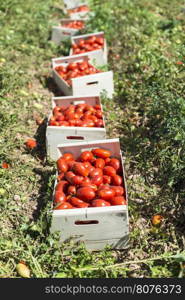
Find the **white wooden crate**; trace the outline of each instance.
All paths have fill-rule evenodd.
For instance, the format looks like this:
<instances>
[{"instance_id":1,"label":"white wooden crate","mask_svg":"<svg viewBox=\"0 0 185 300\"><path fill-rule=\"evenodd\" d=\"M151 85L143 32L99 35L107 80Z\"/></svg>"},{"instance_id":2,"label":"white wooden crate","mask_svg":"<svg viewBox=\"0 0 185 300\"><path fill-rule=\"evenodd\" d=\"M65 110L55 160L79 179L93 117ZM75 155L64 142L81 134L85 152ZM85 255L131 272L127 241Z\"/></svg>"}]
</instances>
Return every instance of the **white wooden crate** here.
<instances>
[{"instance_id":1,"label":"white wooden crate","mask_svg":"<svg viewBox=\"0 0 185 300\"><path fill-rule=\"evenodd\" d=\"M96 33L95 33L83 35L72 37L71 38L71 43L77 43L82 39L86 40L87 39L93 36L100 37L104 39L104 47L101 49L96 50L94 51L90 51L85 53L90 59L90 60L98 66L102 66L107 64L108 51L107 50L107 45L105 37L104 32L98 32ZM73 55L73 50L71 47L69 55Z\"/></svg>"},{"instance_id":2,"label":"white wooden crate","mask_svg":"<svg viewBox=\"0 0 185 300\"><path fill-rule=\"evenodd\" d=\"M69 9L80 6L82 3L83 5L83 1L81 0L63 0L65 5L67 8L68 9Z\"/></svg>"},{"instance_id":3,"label":"white wooden crate","mask_svg":"<svg viewBox=\"0 0 185 300\"><path fill-rule=\"evenodd\" d=\"M51 40L58 45L59 44L63 41L69 39L73 36L79 32L79 30L77 29L70 28L63 26L62 25L70 23L72 21L83 21L80 19L73 19L75 20L67 19L61 19L60 21L61 27L60 25L52 27L52 33ZM84 23L87 20L83 20Z\"/></svg>"},{"instance_id":4,"label":"white wooden crate","mask_svg":"<svg viewBox=\"0 0 185 300\"><path fill-rule=\"evenodd\" d=\"M129 235L128 205L116 206L104 207L62 210L52 210L52 219L51 232L60 231L60 242L64 242L70 240L77 242L84 242L88 250L102 250L107 244L113 249L124 249L128 247ZM110 150L113 156L120 158L122 162L122 157L120 149L119 139L110 139L106 140L95 141L64 145L58 145L58 158L65 153L68 152L72 153L76 159L83 151L99 147ZM126 199L128 204L128 200L125 176L124 177L124 184L126 192ZM124 173L124 166L123 168L123 175Z\"/></svg>"},{"instance_id":5,"label":"white wooden crate","mask_svg":"<svg viewBox=\"0 0 185 300\"><path fill-rule=\"evenodd\" d=\"M106 93L108 98L112 98L114 90L113 73L112 71L102 72L90 75L84 76L79 77L71 79L72 81L72 86L69 86L66 81L65 82L57 72L56 73L55 67L60 66L65 66L72 62L86 61L90 61L91 64L93 65L88 55L84 54L80 55L76 55L52 59L53 75L53 77L56 83L60 89L64 94L65 95L85 95L98 94L98 95L102 92Z\"/></svg>"},{"instance_id":6,"label":"white wooden crate","mask_svg":"<svg viewBox=\"0 0 185 300\"><path fill-rule=\"evenodd\" d=\"M106 138L106 131L105 127L100 128L94 127L93 128L87 127L75 127L71 126L67 127L57 126L49 126L49 121L52 115L52 112L48 118L46 133L46 137L47 153L50 157L52 159L56 160L58 156L57 148L58 144L71 143L75 143L80 141L78 140L87 141L95 140L101 139L99 140ZM91 96L85 96L52 97L52 109L56 106L64 106L68 107L71 104L75 104L86 103L92 105L101 105L102 113L103 110L100 97L97 95Z\"/></svg>"}]
</instances>

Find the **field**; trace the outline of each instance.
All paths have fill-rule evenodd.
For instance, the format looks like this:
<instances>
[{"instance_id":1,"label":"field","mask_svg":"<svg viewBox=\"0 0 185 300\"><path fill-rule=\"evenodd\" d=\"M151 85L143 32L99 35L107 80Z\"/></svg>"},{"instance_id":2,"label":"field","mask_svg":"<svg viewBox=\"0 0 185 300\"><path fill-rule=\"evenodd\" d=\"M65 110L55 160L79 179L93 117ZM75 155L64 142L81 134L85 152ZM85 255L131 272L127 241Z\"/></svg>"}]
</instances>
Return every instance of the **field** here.
<instances>
[{"instance_id":1,"label":"field","mask_svg":"<svg viewBox=\"0 0 185 300\"><path fill-rule=\"evenodd\" d=\"M185 33L185 8L183 0L133 0L89 1L95 15L89 23L85 32L105 31L109 49L109 69L114 71L115 93L113 100L104 99L103 102L109 138L119 137L125 162L129 199L130 233L130 247L123 251L111 251L107 249L97 253L88 253L82 245L58 246L58 234L49 235L51 196L55 174L55 163L46 159L45 140L45 131L46 119L51 107L51 95L60 95L51 78L51 58L69 54L69 44L56 47L50 40L52 25L63 16L61 0L5 0L0 2L0 22L2 26L0 37L0 98L1 102L0 121L0 166L5 161L11 166L7 169L0 168L0 277L14 278L19 276L16 271L16 265L21 260L25 261L31 271L31 277L88 278L149 277L185 277L185 222L185 120L184 83L185 49L184 45ZM38 146L36 150L28 151L23 143L31 137L37 138ZM159 226L154 226L151 221L155 214L163 216L163 220ZM38 120L44 120L41 126L37 126Z\"/></svg>"}]
</instances>

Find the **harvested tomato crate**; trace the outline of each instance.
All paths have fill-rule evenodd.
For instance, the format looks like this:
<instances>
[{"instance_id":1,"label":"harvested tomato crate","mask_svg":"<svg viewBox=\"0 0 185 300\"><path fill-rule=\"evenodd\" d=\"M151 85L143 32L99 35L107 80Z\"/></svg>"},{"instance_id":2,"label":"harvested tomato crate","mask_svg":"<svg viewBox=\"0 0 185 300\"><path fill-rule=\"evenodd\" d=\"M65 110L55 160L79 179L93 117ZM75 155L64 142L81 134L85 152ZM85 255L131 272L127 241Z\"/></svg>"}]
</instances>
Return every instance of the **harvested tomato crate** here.
<instances>
[{"instance_id":1,"label":"harvested tomato crate","mask_svg":"<svg viewBox=\"0 0 185 300\"><path fill-rule=\"evenodd\" d=\"M79 34L78 33L80 29L76 29L67 27L64 25L67 25L74 21L80 22L84 23L84 27L85 25L85 21L87 20L75 19L74 20L68 19L61 19L59 24L57 26L53 26L52 29L52 33L51 40L58 45L59 44L63 41L69 39L73 36L77 34Z\"/></svg>"},{"instance_id":2,"label":"harvested tomato crate","mask_svg":"<svg viewBox=\"0 0 185 300\"><path fill-rule=\"evenodd\" d=\"M54 160L58 158L58 154L57 149L58 144L71 143L75 143L80 141L80 140L84 141L88 141L102 139L106 138L106 132L104 119L103 118L104 127L100 128L96 127L76 127L70 126L66 127L60 126L50 126L49 121L52 115L52 112L48 118L46 133L46 137L47 151L48 155ZM67 107L72 104L75 105L85 103L91 105L101 105L101 110L103 113L103 110L100 97L98 95L92 96L84 96L52 97L52 108L58 106L62 106Z\"/></svg>"},{"instance_id":3,"label":"harvested tomato crate","mask_svg":"<svg viewBox=\"0 0 185 300\"><path fill-rule=\"evenodd\" d=\"M92 15L92 12L90 12L90 9L87 3L82 3L80 4L76 5L78 6L74 6L72 7L67 9L67 13L71 20L72 19L80 19L89 18L90 14ZM76 12L72 12L72 10L76 10ZM83 9L83 7L88 9L87 10ZM78 10L80 11L77 11Z\"/></svg>"},{"instance_id":4,"label":"harvested tomato crate","mask_svg":"<svg viewBox=\"0 0 185 300\"><path fill-rule=\"evenodd\" d=\"M99 32L95 33L71 37L71 43L74 44L74 43L77 44L82 40L86 40L92 37L103 38L104 40L104 44L102 48L102 49L85 52L86 56L87 54L88 56L92 62L98 66L102 66L107 64L108 51L107 50L107 45L105 37L104 32ZM71 47L69 55L72 56L73 54L73 50Z\"/></svg>"},{"instance_id":5,"label":"harvested tomato crate","mask_svg":"<svg viewBox=\"0 0 185 300\"><path fill-rule=\"evenodd\" d=\"M117 205L115 206L79 208L77 209L55 210L52 211L52 219L51 232L60 231L60 243L71 240L75 242L84 242L88 250L102 250L107 244L113 249L124 249L128 247L129 235L128 205ZM122 155L121 153L119 139L110 139L106 140L103 140L71 144L67 144L58 145L58 159L65 153L72 153L75 159L83 152L97 148L101 148L109 150L112 152L112 156L116 157L122 161ZM124 167L122 162L123 176L123 182L126 193L126 203L128 204L128 200L125 176ZM58 184L56 180L55 185Z\"/></svg>"},{"instance_id":6,"label":"harvested tomato crate","mask_svg":"<svg viewBox=\"0 0 185 300\"><path fill-rule=\"evenodd\" d=\"M112 98L114 90L113 76L113 72L111 71L104 72L104 71L97 73L74 78L71 79L72 83L71 86L61 77L55 69L55 68L59 66L63 66L66 67L69 63L76 62L89 62L90 58L85 54L80 54L82 55L77 55L65 57L56 58L52 60L53 73L53 77L56 83L60 89L64 94L65 95L85 95L98 94L98 95L102 92L106 93L108 98ZM92 66L94 65L90 62Z\"/></svg>"}]
</instances>

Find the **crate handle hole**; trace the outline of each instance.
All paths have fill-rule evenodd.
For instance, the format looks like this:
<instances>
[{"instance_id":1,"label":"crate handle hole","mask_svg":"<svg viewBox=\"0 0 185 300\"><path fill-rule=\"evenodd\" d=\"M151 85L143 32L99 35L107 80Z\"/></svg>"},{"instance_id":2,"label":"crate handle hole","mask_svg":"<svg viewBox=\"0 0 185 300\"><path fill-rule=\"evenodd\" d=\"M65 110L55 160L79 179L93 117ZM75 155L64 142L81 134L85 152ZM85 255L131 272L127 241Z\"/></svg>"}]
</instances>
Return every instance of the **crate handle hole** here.
<instances>
[{"instance_id":1,"label":"crate handle hole","mask_svg":"<svg viewBox=\"0 0 185 300\"><path fill-rule=\"evenodd\" d=\"M76 136L67 136L66 139L71 140L84 140L84 137Z\"/></svg>"},{"instance_id":2,"label":"crate handle hole","mask_svg":"<svg viewBox=\"0 0 185 300\"><path fill-rule=\"evenodd\" d=\"M88 85L93 85L98 84L98 81L93 81L95 82L90 82L86 84Z\"/></svg>"},{"instance_id":3,"label":"crate handle hole","mask_svg":"<svg viewBox=\"0 0 185 300\"><path fill-rule=\"evenodd\" d=\"M89 220L87 221L75 221L75 225L86 225L99 224L99 221L95 220Z\"/></svg>"}]
</instances>

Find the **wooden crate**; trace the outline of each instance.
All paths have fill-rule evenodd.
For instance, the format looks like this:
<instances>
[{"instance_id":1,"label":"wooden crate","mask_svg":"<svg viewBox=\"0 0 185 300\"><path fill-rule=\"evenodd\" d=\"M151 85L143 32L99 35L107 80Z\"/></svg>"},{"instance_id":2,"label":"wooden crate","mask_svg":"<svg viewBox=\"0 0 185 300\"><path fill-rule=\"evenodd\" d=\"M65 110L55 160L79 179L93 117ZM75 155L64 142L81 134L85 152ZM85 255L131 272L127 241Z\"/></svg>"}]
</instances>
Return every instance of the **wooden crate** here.
<instances>
[{"instance_id":1,"label":"wooden crate","mask_svg":"<svg viewBox=\"0 0 185 300\"><path fill-rule=\"evenodd\" d=\"M62 25L70 23L72 20L70 19L61 19L59 25L55 26L52 27L52 34L51 39L55 44L59 45L62 41L70 39L73 36L77 34L78 34L79 30L77 29L69 28L62 26ZM73 21L83 21L80 19L74 19ZM84 18L83 22L87 21Z\"/></svg>"},{"instance_id":2,"label":"wooden crate","mask_svg":"<svg viewBox=\"0 0 185 300\"><path fill-rule=\"evenodd\" d=\"M107 45L105 37L104 32L98 32L96 33L95 33L83 35L72 37L71 38L71 43L77 43L82 39L86 40L87 39L93 36L104 38L104 47L101 49L93 51L86 52L85 54L89 56L91 62L98 66L102 66L107 64L108 51L107 50ZM69 55L72 56L73 51L71 47Z\"/></svg>"},{"instance_id":3,"label":"wooden crate","mask_svg":"<svg viewBox=\"0 0 185 300\"><path fill-rule=\"evenodd\" d=\"M72 86L69 86L66 81L63 80L55 70L56 65L57 66L65 66L72 62L87 61L91 60L87 57L89 56L84 54L80 55L77 55L64 57L56 58L52 60L53 72L53 77L56 83L61 90L64 94L65 95L85 95L98 94L98 96L101 92L105 92L108 98L112 98L114 90L113 73L112 71L103 72L85 76L78 77L72 79Z\"/></svg>"},{"instance_id":4,"label":"wooden crate","mask_svg":"<svg viewBox=\"0 0 185 300\"><path fill-rule=\"evenodd\" d=\"M75 143L80 141L80 140L84 141L88 141L102 139L106 138L106 131L105 127L101 128L93 127L94 128L86 127L76 127L68 126L70 127L54 126L50 126L47 122L46 137L47 153L53 160L57 159L58 155L57 148L58 144L71 143ZM64 106L68 107L71 104L75 104L86 103L92 105L101 105L102 113L103 111L100 98L98 95L85 96L52 97L52 109L56 106ZM48 118L48 123L52 114L52 112Z\"/></svg>"},{"instance_id":5,"label":"wooden crate","mask_svg":"<svg viewBox=\"0 0 185 300\"><path fill-rule=\"evenodd\" d=\"M124 249L128 247L129 235L128 205L116 206L104 207L62 210L52 210L52 219L51 232L60 231L60 243L70 240L77 242L84 242L88 250L102 250L107 244L113 249ZM84 143L68 144L58 145L58 158L65 153L68 152L72 153L76 159L83 151L91 150L98 147L110 150L114 156L122 160L122 155L121 155L119 139L110 139L106 140L94 141ZM126 192L126 199L128 204L127 188L126 187L125 175L124 175L124 184ZM123 174L125 174L124 167L123 165Z\"/></svg>"}]
</instances>

